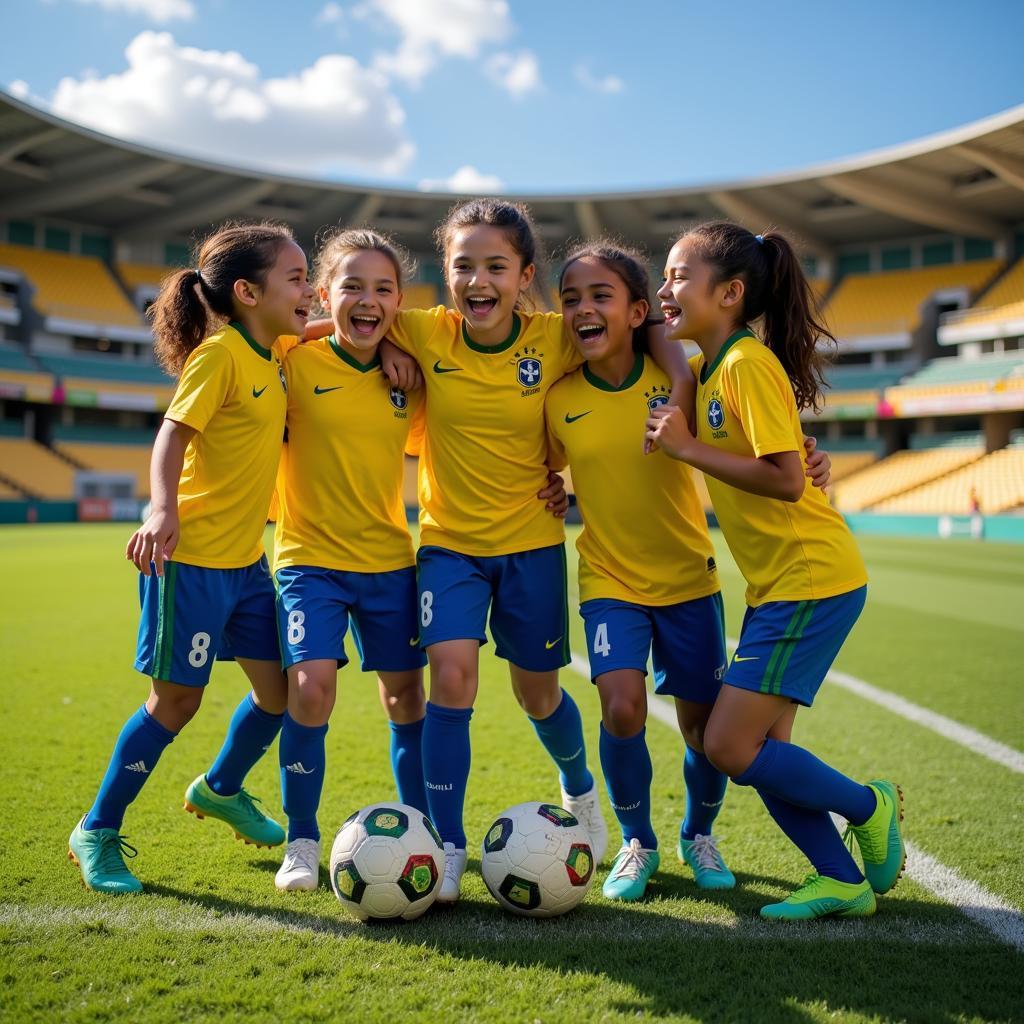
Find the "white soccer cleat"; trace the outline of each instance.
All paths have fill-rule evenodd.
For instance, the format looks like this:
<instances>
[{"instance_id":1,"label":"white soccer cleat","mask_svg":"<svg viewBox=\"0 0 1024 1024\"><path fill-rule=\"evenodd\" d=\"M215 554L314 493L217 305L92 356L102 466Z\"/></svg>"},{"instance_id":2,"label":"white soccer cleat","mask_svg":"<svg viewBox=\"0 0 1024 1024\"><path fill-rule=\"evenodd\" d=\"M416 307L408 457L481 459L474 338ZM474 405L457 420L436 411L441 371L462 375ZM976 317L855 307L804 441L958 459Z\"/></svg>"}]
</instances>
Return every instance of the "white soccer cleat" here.
<instances>
[{"instance_id":1,"label":"white soccer cleat","mask_svg":"<svg viewBox=\"0 0 1024 1024\"><path fill-rule=\"evenodd\" d=\"M467 849L457 849L452 842L444 842L445 863L444 874L436 899L437 903L455 903L459 898L462 877L466 869L467 861Z\"/></svg>"},{"instance_id":2,"label":"white soccer cleat","mask_svg":"<svg viewBox=\"0 0 1024 1024\"><path fill-rule=\"evenodd\" d=\"M571 796L563 789L561 793L563 807L576 817L590 835L595 865L602 860L606 851L608 842L608 830L601 811L596 784L589 791L578 796Z\"/></svg>"},{"instance_id":3,"label":"white soccer cleat","mask_svg":"<svg viewBox=\"0 0 1024 1024\"><path fill-rule=\"evenodd\" d=\"M282 864L275 877L275 887L282 891L311 891L317 889L319 880L319 868L321 845L319 841L306 838L300 838L288 843L284 855Z\"/></svg>"}]
</instances>

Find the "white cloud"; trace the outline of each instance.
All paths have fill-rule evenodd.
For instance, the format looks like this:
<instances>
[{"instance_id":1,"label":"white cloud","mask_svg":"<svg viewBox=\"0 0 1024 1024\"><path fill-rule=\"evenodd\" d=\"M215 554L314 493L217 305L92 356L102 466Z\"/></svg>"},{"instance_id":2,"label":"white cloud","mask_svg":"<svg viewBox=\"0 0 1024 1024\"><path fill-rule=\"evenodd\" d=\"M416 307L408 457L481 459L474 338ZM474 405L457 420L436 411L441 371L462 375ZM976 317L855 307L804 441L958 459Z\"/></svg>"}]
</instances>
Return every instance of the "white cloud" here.
<instances>
[{"instance_id":1,"label":"white cloud","mask_svg":"<svg viewBox=\"0 0 1024 1024\"><path fill-rule=\"evenodd\" d=\"M331 0L320 10L315 19L315 24L319 26L329 25L338 26L344 21L344 10L339 4Z\"/></svg>"},{"instance_id":2,"label":"white cloud","mask_svg":"<svg viewBox=\"0 0 1024 1024\"><path fill-rule=\"evenodd\" d=\"M485 44L504 42L514 31L508 0L375 0L367 0L352 11L353 15L367 22L382 18L400 33L400 42L396 52L378 54L373 66L390 75L416 86L444 57L477 58Z\"/></svg>"},{"instance_id":3,"label":"white cloud","mask_svg":"<svg viewBox=\"0 0 1024 1024\"><path fill-rule=\"evenodd\" d=\"M541 80L539 64L536 55L530 51L523 51L517 54L498 53L489 58L484 65L485 72L494 82L518 99L531 92L539 91L541 87Z\"/></svg>"},{"instance_id":4,"label":"white cloud","mask_svg":"<svg viewBox=\"0 0 1024 1024\"><path fill-rule=\"evenodd\" d=\"M493 194L501 192L504 188L505 182L498 176L481 172L471 165L460 166L448 179L425 179L420 181L419 188L424 191L446 191L467 194Z\"/></svg>"},{"instance_id":5,"label":"white cloud","mask_svg":"<svg viewBox=\"0 0 1024 1024\"><path fill-rule=\"evenodd\" d=\"M263 79L258 67L236 52L223 52L179 46L168 32L143 31L127 46L127 70L104 77L62 78L50 104L55 113L120 137L127 137L178 150L186 149L219 161L259 164L299 173L345 166L382 174L397 174L406 168L416 152L404 129L405 112L381 75L345 55L326 55L310 66L283 78Z\"/></svg>"},{"instance_id":6,"label":"white cloud","mask_svg":"<svg viewBox=\"0 0 1024 1024\"><path fill-rule=\"evenodd\" d=\"M592 74L590 70L583 64L577 64L574 68L574 76L579 83L589 90L605 94L618 94L624 90L625 84L621 78L613 74L604 75L599 77Z\"/></svg>"},{"instance_id":7,"label":"white cloud","mask_svg":"<svg viewBox=\"0 0 1024 1024\"><path fill-rule=\"evenodd\" d=\"M110 12L131 15L141 15L159 24L163 24L176 19L191 20L196 16L196 9L191 0L74 0L79 4L101 7Z\"/></svg>"},{"instance_id":8,"label":"white cloud","mask_svg":"<svg viewBox=\"0 0 1024 1024\"><path fill-rule=\"evenodd\" d=\"M8 90L11 95L19 99L26 100L30 97L30 86L24 81L19 79L9 83Z\"/></svg>"}]
</instances>

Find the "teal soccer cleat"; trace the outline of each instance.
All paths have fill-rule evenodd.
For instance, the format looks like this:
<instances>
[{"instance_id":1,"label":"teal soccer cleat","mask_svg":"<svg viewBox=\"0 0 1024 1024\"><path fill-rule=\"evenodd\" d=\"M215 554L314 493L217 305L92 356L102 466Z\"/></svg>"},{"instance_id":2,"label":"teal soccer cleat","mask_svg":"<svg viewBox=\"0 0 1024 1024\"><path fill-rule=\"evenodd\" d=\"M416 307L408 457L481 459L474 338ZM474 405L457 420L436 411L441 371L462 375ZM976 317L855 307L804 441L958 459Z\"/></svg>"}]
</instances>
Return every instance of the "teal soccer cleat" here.
<instances>
[{"instance_id":1,"label":"teal soccer cleat","mask_svg":"<svg viewBox=\"0 0 1024 1024\"><path fill-rule=\"evenodd\" d=\"M86 830L82 827L84 816L73 831L69 839L68 858L80 868L83 885L94 891L109 894L134 894L142 891L143 886L127 867L123 856L135 857L137 852L116 829L109 828Z\"/></svg>"},{"instance_id":2,"label":"teal soccer cleat","mask_svg":"<svg viewBox=\"0 0 1024 1024\"><path fill-rule=\"evenodd\" d=\"M256 805L260 801L243 789L231 796L221 796L213 792L206 783L205 775L201 775L190 784L185 794L184 809L200 819L210 817L225 821L234 831L235 837L249 844L268 848L281 845L287 837L284 829L275 821L262 812Z\"/></svg>"},{"instance_id":3,"label":"teal soccer cleat","mask_svg":"<svg viewBox=\"0 0 1024 1024\"><path fill-rule=\"evenodd\" d=\"M717 846L716 838L698 834L691 842L680 838L677 850L678 858L692 868L698 888L706 890L723 890L735 888L736 878L726 865Z\"/></svg>"},{"instance_id":4,"label":"teal soccer cleat","mask_svg":"<svg viewBox=\"0 0 1024 1024\"><path fill-rule=\"evenodd\" d=\"M642 898L650 879L659 867L660 857L657 850L641 848L639 839L634 838L620 848L602 890L604 896L610 900L617 901L632 902Z\"/></svg>"}]
</instances>

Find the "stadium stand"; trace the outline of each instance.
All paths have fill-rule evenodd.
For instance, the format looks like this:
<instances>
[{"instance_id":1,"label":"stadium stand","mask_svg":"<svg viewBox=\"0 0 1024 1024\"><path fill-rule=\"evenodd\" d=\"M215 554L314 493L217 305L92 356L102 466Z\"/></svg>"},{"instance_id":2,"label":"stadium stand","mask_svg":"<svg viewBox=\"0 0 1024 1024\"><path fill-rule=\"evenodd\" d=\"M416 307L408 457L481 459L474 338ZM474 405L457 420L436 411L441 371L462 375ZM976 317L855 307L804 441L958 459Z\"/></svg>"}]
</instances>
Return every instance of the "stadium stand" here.
<instances>
[{"instance_id":1,"label":"stadium stand","mask_svg":"<svg viewBox=\"0 0 1024 1024\"><path fill-rule=\"evenodd\" d=\"M0 480L0 500L7 501L20 500L24 496L20 491L16 490Z\"/></svg>"},{"instance_id":2,"label":"stadium stand","mask_svg":"<svg viewBox=\"0 0 1024 1024\"><path fill-rule=\"evenodd\" d=\"M1021 258L980 297L971 309L957 313L948 315L943 322L955 323L959 325L970 325L990 323L994 321L1024 318L1024 258Z\"/></svg>"},{"instance_id":3,"label":"stadium stand","mask_svg":"<svg viewBox=\"0 0 1024 1024\"><path fill-rule=\"evenodd\" d=\"M111 473L128 473L135 477L135 496L148 498L150 493L149 478L149 468L151 449L150 445L110 444L91 442L62 441L55 444L57 451L71 458L89 470Z\"/></svg>"},{"instance_id":4,"label":"stadium stand","mask_svg":"<svg viewBox=\"0 0 1024 1024\"><path fill-rule=\"evenodd\" d=\"M947 357L935 359L897 386L885 389L885 399L898 411L917 400L947 396L961 398L986 395L994 391L1015 390L1024 385L1024 350L1005 353L985 355L974 359L952 358Z\"/></svg>"},{"instance_id":5,"label":"stadium stand","mask_svg":"<svg viewBox=\"0 0 1024 1024\"><path fill-rule=\"evenodd\" d=\"M919 324L921 305L932 295L942 290L964 288L974 293L988 283L1003 266L999 260L981 260L965 263L877 273L853 273L844 277L826 306L826 316L837 338L844 339L876 335L902 334L914 329Z\"/></svg>"},{"instance_id":6,"label":"stadium stand","mask_svg":"<svg viewBox=\"0 0 1024 1024\"><path fill-rule=\"evenodd\" d=\"M913 489L981 459L985 453L983 439L979 433L912 437L910 450L900 451L837 482L834 488L834 504L843 511L857 511L876 506L880 502Z\"/></svg>"},{"instance_id":7,"label":"stadium stand","mask_svg":"<svg viewBox=\"0 0 1024 1024\"><path fill-rule=\"evenodd\" d=\"M130 294L135 295L139 289L158 289L164 277L174 272L177 268L154 264L123 262L118 262L115 266L116 273Z\"/></svg>"},{"instance_id":8,"label":"stadium stand","mask_svg":"<svg viewBox=\"0 0 1024 1024\"><path fill-rule=\"evenodd\" d=\"M439 301L437 290L431 283L411 283L404 286L403 291L402 308L409 309L428 309L437 305Z\"/></svg>"},{"instance_id":9,"label":"stadium stand","mask_svg":"<svg viewBox=\"0 0 1024 1024\"><path fill-rule=\"evenodd\" d=\"M38 312L45 316L84 321L105 325L139 328L143 325L140 317L102 262L97 258L0 243L0 265L20 272L35 288L33 303Z\"/></svg>"},{"instance_id":10,"label":"stadium stand","mask_svg":"<svg viewBox=\"0 0 1024 1024\"><path fill-rule=\"evenodd\" d=\"M91 380L118 381L130 383L153 384L168 387L172 386L172 381L157 364L131 361L109 356L83 357L61 356L39 353L37 357L41 365L48 371L61 378L82 378Z\"/></svg>"},{"instance_id":11,"label":"stadium stand","mask_svg":"<svg viewBox=\"0 0 1024 1024\"><path fill-rule=\"evenodd\" d=\"M30 495L47 499L70 499L74 493L75 468L44 446L28 439L8 437L0 437L0 464L3 468L3 475L15 485Z\"/></svg>"}]
</instances>

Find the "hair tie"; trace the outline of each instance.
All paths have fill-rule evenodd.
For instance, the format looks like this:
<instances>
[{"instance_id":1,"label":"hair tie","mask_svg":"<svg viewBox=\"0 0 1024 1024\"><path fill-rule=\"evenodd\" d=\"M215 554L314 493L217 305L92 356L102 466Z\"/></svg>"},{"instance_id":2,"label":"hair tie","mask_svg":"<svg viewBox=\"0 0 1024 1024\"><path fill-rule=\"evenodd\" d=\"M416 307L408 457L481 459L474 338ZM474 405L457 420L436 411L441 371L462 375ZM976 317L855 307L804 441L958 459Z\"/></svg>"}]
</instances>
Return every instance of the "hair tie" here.
<instances>
[{"instance_id":1,"label":"hair tie","mask_svg":"<svg viewBox=\"0 0 1024 1024\"><path fill-rule=\"evenodd\" d=\"M756 241L759 245L763 245L764 239L761 234L758 234L754 236Z\"/></svg>"},{"instance_id":2,"label":"hair tie","mask_svg":"<svg viewBox=\"0 0 1024 1024\"><path fill-rule=\"evenodd\" d=\"M202 286L206 284L203 278L200 270L197 267L193 272L195 276L196 283L198 283Z\"/></svg>"}]
</instances>

